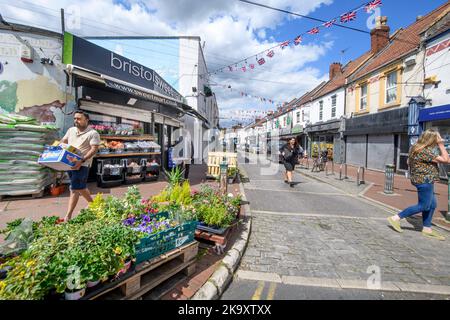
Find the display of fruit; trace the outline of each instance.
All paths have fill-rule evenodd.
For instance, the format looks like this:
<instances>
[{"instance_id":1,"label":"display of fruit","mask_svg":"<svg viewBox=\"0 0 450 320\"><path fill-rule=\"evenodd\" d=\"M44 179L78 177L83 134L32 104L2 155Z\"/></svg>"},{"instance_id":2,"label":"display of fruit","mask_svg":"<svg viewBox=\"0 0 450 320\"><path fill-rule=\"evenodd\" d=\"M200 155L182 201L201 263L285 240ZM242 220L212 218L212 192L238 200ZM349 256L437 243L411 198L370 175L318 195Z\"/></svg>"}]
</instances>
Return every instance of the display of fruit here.
<instances>
[{"instance_id":1,"label":"display of fruit","mask_svg":"<svg viewBox=\"0 0 450 320\"><path fill-rule=\"evenodd\" d=\"M115 140L108 142L108 147L112 149L124 149L124 143L123 143L119 141L113 141Z\"/></svg>"}]
</instances>

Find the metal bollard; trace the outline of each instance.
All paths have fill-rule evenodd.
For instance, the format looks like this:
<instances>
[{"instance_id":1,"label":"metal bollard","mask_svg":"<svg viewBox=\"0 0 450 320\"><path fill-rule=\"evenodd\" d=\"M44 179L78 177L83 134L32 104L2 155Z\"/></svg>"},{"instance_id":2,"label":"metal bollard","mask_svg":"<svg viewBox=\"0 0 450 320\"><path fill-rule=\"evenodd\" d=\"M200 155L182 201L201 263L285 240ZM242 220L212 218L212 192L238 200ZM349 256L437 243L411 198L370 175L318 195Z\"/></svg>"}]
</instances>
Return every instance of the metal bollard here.
<instances>
[{"instance_id":1,"label":"metal bollard","mask_svg":"<svg viewBox=\"0 0 450 320\"><path fill-rule=\"evenodd\" d=\"M220 168L220 174L219 185L219 189L222 195L226 195L227 193L228 182L227 180L228 164L225 157L224 157L222 162L221 162L219 166Z\"/></svg>"},{"instance_id":2,"label":"metal bollard","mask_svg":"<svg viewBox=\"0 0 450 320\"><path fill-rule=\"evenodd\" d=\"M446 220L449 221L450 221L450 172L447 173L448 179L448 210L445 216Z\"/></svg>"},{"instance_id":3,"label":"metal bollard","mask_svg":"<svg viewBox=\"0 0 450 320\"><path fill-rule=\"evenodd\" d=\"M385 180L384 193L387 194L391 194L393 193L394 183L394 170L395 166L391 164L387 164L389 165L386 165L385 174Z\"/></svg>"},{"instance_id":4,"label":"metal bollard","mask_svg":"<svg viewBox=\"0 0 450 320\"><path fill-rule=\"evenodd\" d=\"M362 185L360 184L365 184L365 168L363 167L359 167L357 171L357 186ZM362 175L362 180L361 178Z\"/></svg>"},{"instance_id":5,"label":"metal bollard","mask_svg":"<svg viewBox=\"0 0 450 320\"><path fill-rule=\"evenodd\" d=\"M347 172L347 164L343 163L343 164L341 163L340 167L339 176L339 180L348 179ZM342 178L342 170L344 167L344 178Z\"/></svg>"}]
</instances>

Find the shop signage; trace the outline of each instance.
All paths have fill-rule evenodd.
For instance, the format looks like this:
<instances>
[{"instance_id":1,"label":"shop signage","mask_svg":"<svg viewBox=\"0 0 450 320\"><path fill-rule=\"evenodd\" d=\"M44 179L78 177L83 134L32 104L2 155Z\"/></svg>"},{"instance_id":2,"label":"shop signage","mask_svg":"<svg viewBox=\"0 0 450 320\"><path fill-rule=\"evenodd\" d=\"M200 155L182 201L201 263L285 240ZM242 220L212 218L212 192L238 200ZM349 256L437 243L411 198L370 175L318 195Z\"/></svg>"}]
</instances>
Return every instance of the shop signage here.
<instances>
[{"instance_id":1,"label":"shop signage","mask_svg":"<svg viewBox=\"0 0 450 320\"><path fill-rule=\"evenodd\" d=\"M292 130L292 133L302 133L303 131L303 126L301 125L295 125Z\"/></svg>"},{"instance_id":2,"label":"shop signage","mask_svg":"<svg viewBox=\"0 0 450 320\"><path fill-rule=\"evenodd\" d=\"M107 87L115 89L126 93L137 97L142 99L166 105L170 105L176 107L177 107L177 103L175 101L156 95L139 90L136 89L129 86L105 79L105 83Z\"/></svg>"},{"instance_id":3,"label":"shop signage","mask_svg":"<svg viewBox=\"0 0 450 320\"><path fill-rule=\"evenodd\" d=\"M182 103L182 96L153 70L113 52L103 48L88 41L66 32L64 38L63 63L73 65L133 84L155 91Z\"/></svg>"},{"instance_id":4,"label":"shop signage","mask_svg":"<svg viewBox=\"0 0 450 320\"><path fill-rule=\"evenodd\" d=\"M436 107L425 108L419 111L419 121L422 122L438 120L441 120L450 119L450 104L447 104L449 105L445 105Z\"/></svg>"},{"instance_id":5,"label":"shop signage","mask_svg":"<svg viewBox=\"0 0 450 320\"><path fill-rule=\"evenodd\" d=\"M291 128L282 128L280 131L280 135L286 135L291 133Z\"/></svg>"}]
</instances>

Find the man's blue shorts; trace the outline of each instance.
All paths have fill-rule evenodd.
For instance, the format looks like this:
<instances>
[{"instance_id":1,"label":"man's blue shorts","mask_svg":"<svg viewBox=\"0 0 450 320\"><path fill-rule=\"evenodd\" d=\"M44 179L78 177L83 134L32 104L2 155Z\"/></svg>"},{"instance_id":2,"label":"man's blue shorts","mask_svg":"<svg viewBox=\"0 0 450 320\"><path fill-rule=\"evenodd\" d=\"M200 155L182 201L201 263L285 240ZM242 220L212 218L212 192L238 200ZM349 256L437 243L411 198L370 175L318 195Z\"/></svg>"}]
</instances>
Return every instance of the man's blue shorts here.
<instances>
[{"instance_id":1,"label":"man's blue shorts","mask_svg":"<svg viewBox=\"0 0 450 320\"><path fill-rule=\"evenodd\" d=\"M85 166L80 166L82 167L78 170L74 170L68 171L69 176L70 180L70 189L73 190L83 190L87 188L87 183L89 171L89 167Z\"/></svg>"}]
</instances>

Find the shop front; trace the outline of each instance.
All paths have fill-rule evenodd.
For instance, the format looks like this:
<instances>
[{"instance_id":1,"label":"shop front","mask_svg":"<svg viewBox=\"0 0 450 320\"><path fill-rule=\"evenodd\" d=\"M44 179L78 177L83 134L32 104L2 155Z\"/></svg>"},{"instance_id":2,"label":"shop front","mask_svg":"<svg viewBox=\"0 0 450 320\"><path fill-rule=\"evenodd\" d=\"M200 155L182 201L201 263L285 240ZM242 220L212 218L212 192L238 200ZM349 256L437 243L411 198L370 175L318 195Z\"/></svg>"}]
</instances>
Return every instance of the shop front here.
<instances>
[{"instance_id":1,"label":"shop front","mask_svg":"<svg viewBox=\"0 0 450 320\"><path fill-rule=\"evenodd\" d=\"M184 126L180 119L186 114L198 116L194 110L184 104L182 96L171 87L154 71L89 42L66 33L64 49L64 61L71 85L75 92L75 97L78 108L90 113L91 125L99 132L102 141L90 172L90 180L98 182L99 186L112 186L128 183L157 180L162 168L168 168L169 160L168 152L175 142L173 138L174 131Z\"/></svg>"},{"instance_id":2,"label":"shop front","mask_svg":"<svg viewBox=\"0 0 450 320\"><path fill-rule=\"evenodd\" d=\"M384 171L386 164L394 164L397 171L406 171L408 167L406 162L408 153L409 139L407 134L408 130L408 107L396 109L348 119L346 119L345 126L345 149L346 163L371 169L380 170Z\"/></svg>"},{"instance_id":3,"label":"shop front","mask_svg":"<svg viewBox=\"0 0 450 320\"><path fill-rule=\"evenodd\" d=\"M341 120L333 120L319 124L309 125L304 129L308 136L308 140L310 141L309 152L310 156L314 158L318 157L322 152L327 151L327 156L330 161L340 162L340 152L341 142L340 135L339 131L341 127Z\"/></svg>"},{"instance_id":4,"label":"shop front","mask_svg":"<svg viewBox=\"0 0 450 320\"><path fill-rule=\"evenodd\" d=\"M450 151L450 104L446 105L438 106L434 107L424 108L419 111L419 122L423 130L434 129L438 131L444 140L445 147L449 153ZM450 165L446 164L439 164L439 174L441 179L448 179L447 174L450 170Z\"/></svg>"}]
</instances>

